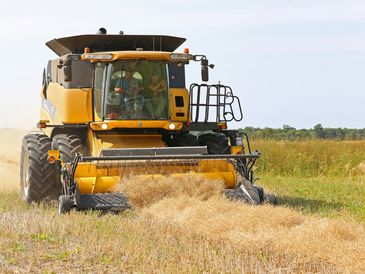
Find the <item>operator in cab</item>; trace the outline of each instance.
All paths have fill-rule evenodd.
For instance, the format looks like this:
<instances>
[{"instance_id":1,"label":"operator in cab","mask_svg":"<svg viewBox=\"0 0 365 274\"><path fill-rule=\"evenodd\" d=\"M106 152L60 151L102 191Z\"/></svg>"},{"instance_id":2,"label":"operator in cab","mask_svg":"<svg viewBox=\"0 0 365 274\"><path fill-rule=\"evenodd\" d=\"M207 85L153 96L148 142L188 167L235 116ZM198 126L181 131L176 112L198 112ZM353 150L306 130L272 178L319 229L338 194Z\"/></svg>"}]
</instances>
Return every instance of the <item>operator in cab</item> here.
<instances>
[{"instance_id":1,"label":"operator in cab","mask_svg":"<svg viewBox=\"0 0 365 274\"><path fill-rule=\"evenodd\" d=\"M133 119L138 117L141 113L143 109L144 103L144 97L139 93L144 89L140 82L133 77L136 72L136 67L135 63L128 63L125 68L124 75L118 80L114 89L115 93L120 94L122 98L120 106L118 112L120 112L124 118L129 118Z\"/></svg>"},{"instance_id":2,"label":"operator in cab","mask_svg":"<svg viewBox=\"0 0 365 274\"><path fill-rule=\"evenodd\" d=\"M149 112L157 119L161 118L166 117L166 108L167 102L166 98L167 94L167 85L165 80L160 80L157 72L153 70L151 77L151 83L148 87L148 89L150 93L150 100L146 103L146 107Z\"/></svg>"}]
</instances>

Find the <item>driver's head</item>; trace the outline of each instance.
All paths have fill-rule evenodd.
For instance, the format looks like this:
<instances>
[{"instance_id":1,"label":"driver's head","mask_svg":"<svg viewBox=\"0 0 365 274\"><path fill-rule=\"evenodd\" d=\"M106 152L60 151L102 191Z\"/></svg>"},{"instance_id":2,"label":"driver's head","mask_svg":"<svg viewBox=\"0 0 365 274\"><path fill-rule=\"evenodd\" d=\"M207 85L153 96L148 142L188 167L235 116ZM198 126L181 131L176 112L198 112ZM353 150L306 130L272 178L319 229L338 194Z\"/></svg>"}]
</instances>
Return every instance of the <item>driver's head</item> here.
<instances>
[{"instance_id":1,"label":"driver's head","mask_svg":"<svg viewBox=\"0 0 365 274\"><path fill-rule=\"evenodd\" d=\"M137 67L137 62L133 61L128 61L124 63L125 70L132 71L136 71Z\"/></svg>"},{"instance_id":2,"label":"driver's head","mask_svg":"<svg viewBox=\"0 0 365 274\"><path fill-rule=\"evenodd\" d=\"M159 79L158 74L156 72L152 72L152 75L151 80L152 84L157 84Z\"/></svg>"},{"instance_id":3,"label":"driver's head","mask_svg":"<svg viewBox=\"0 0 365 274\"><path fill-rule=\"evenodd\" d=\"M126 70L125 73L125 78L128 80L132 79L134 73L135 72Z\"/></svg>"}]
</instances>

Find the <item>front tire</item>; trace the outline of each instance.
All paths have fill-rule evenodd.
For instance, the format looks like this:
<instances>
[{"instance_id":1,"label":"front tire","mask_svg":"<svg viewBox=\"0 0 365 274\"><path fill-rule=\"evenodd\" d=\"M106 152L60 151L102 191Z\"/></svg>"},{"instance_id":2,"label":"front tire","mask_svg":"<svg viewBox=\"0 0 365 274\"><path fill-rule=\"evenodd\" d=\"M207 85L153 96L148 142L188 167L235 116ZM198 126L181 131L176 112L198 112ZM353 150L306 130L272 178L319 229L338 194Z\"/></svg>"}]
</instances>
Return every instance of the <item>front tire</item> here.
<instances>
[{"instance_id":1,"label":"front tire","mask_svg":"<svg viewBox=\"0 0 365 274\"><path fill-rule=\"evenodd\" d=\"M23 200L29 203L38 202L46 198L56 199L61 192L61 186L57 177L58 172L57 171L56 165L50 164L47 160L48 152L51 148L51 140L46 135L36 134L28 134L23 139L21 154L20 171L20 184L21 196Z\"/></svg>"},{"instance_id":2,"label":"front tire","mask_svg":"<svg viewBox=\"0 0 365 274\"><path fill-rule=\"evenodd\" d=\"M198 139L199 145L203 146L207 146L208 152L211 155L223 155L230 154L230 148L228 144L228 140L226 136L223 134L210 132L212 133L206 133L199 136Z\"/></svg>"}]
</instances>

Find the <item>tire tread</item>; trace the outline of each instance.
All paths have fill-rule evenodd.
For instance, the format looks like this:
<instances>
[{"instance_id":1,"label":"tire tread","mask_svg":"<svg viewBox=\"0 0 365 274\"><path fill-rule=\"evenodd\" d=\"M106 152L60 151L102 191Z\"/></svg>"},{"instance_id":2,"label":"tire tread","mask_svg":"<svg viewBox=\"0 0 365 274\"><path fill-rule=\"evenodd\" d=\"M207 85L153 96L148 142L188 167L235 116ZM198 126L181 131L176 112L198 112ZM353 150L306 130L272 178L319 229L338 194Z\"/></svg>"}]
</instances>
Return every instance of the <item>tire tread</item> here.
<instances>
[{"instance_id":1,"label":"tire tread","mask_svg":"<svg viewBox=\"0 0 365 274\"><path fill-rule=\"evenodd\" d=\"M20 181L22 198L29 203L34 202L38 202L46 198L57 198L60 191L60 186L57 179L57 170L55 165L51 164L47 161L48 156L48 152L51 148L51 141L46 135L36 134L28 134L23 139L21 155L20 173L21 183ZM24 186L23 169L27 167L23 167L23 159L26 155L28 151L29 161L29 191L27 197L24 191Z\"/></svg>"}]
</instances>

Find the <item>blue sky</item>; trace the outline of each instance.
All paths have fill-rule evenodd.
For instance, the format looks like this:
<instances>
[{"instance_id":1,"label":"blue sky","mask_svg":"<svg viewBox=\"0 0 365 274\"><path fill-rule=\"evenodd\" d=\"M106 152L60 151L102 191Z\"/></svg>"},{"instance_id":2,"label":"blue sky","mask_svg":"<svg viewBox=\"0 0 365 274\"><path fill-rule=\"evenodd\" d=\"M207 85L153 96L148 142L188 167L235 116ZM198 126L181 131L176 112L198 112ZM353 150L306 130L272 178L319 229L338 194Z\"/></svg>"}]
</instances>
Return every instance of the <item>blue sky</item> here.
<instances>
[{"instance_id":1,"label":"blue sky","mask_svg":"<svg viewBox=\"0 0 365 274\"><path fill-rule=\"evenodd\" d=\"M281 127L284 123L299 128L309 128L319 123L329 127L349 127L364 128L365 72L365 1L351 0L295 0L207 1L118 1L114 0L98 1L31 1L23 3L6 1L0 2L0 22L2 27L0 39L0 50L3 55L0 69L1 115L0 127L13 127L32 128L38 119L41 73L48 59L56 57L43 43L53 38L94 32L103 25L111 34L122 30L127 34L166 34L186 37L188 41L182 47L189 47L192 54L205 54L216 67L210 71L210 79L212 83L220 82L230 85L243 102L245 119L231 127L257 126ZM197 63L188 67L188 83L199 82L200 68Z\"/></svg>"}]
</instances>

